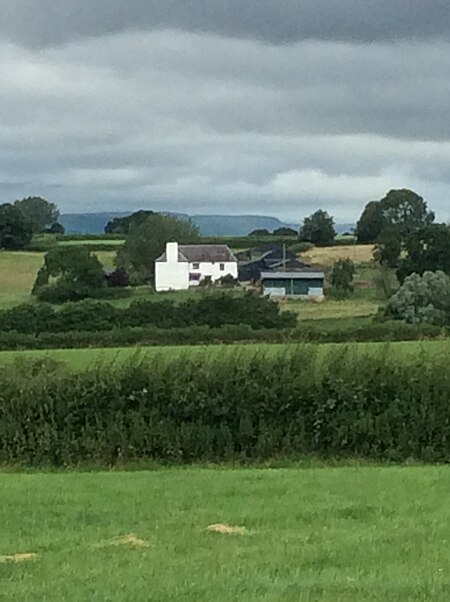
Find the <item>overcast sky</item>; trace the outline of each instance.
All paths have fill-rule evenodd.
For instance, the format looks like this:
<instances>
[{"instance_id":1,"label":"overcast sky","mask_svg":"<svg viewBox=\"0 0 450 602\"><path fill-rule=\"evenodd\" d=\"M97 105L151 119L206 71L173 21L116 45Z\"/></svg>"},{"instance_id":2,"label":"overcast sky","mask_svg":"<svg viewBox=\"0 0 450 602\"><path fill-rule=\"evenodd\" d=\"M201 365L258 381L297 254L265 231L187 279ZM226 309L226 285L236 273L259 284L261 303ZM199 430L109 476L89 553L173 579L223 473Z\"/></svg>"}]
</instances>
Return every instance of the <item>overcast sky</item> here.
<instances>
[{"instance_id":1,"label":"overcast sky","mask_svg":"<svg viewBox=\"0 0 450 602\"><path fill-rule=\"evenodd\" d=\"M391 188L412 188L424 197L442 220L450 219L450 8L447 0L0 0L0 202L4 202L34 194L56 201L64 212L138 209L142 207L195 213L266 214L297 222L316 208L325 208L340 222L355 220L366 202L380 198Z\"/></svg>"}]
</instances>

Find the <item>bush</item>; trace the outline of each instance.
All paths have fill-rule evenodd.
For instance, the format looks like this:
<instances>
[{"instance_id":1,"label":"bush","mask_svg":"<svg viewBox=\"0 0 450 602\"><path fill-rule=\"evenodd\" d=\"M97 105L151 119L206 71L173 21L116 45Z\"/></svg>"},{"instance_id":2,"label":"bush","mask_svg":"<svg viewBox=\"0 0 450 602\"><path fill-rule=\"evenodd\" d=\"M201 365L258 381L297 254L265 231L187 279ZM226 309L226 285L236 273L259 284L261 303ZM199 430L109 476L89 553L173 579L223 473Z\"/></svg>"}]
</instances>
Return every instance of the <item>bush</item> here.
<instances>
[{"instance_id":1,"label":"bush","mask_svg":"<svg viewBox=\"0 0 450 602\"><path fill-rule=\"evenodd\" d=\"M297 254L307 253L308 252L314 248L313 244L309 242L298 242L287 247L290 252Z\"/></svg>"},{"instance_id":2,"label":"bush","mask_svg":"<svg viewBox=\"0 0 450 602\"><path fill-rule=\"evenodd\" d=\"M450 380L446 356L428 362L422 357L404 363L392 361L392 356L384 353L367 356L340 349L318 357L315 347L303 346L281 355L240 354L234 349L213 358L205 353L168 360L132 360L124 366L98 367L85 373L69 374L57 365L41 363L1 372L0 380L0 463L40 466L75 466L84 462L105 465L146 459L174 463L242 461L261 461L276 457L294 458L311 455L327 458L352 458L398 462L413 459L426 462L448 462L450 457L450 411L448 403Z\"/></svg>"},{"instance_id":3,"label":"bush","mask_svg":"<svg viewBox=\"0 0 450 602\"><path fill-rule=\"evenodd\" d=\"M443 272L426 272L421 276L415 273L407 277L398 291L392 296L387 305L386 312L387 316L415 324L423 324L446 325L450 324L450 278Z\"/></svg>"},{"instance_id":4,"label":"bush","mask_svg":"<svg viewBox=\"0 0 450 602\"><path fill-rule=\"evenodd\" d=\"M348 258L346 259L340 259L334 263L331 274L331 285L338 295L346 296L353 291L353 280L355 272L355 267L352 261Z\"/></svg>"},{"instance_id":5,"label":"bush","mask_svg":"<svg viewBox=\"0 0 450 602\"><path fill-rule=\"evenodd\" d=\"M147 327L152 325L162 328L181 328L194 325L216 327L227 325L246 324L252 328L290 328L296 325L297 319L295 314L290 312L281 312L278 304L270 300L251 293L240 295L231 295L223 292L216 293L188 300L178 304L173 300L156 301L140 300L135 301L127 308L114 308L111 304L90 300L74 303L66 303L58 313L47 304L26 305L0 312L0 330L34 334L72 330L93 331L106 330L115 326L126 327ZM55 289L51 284L40 288L40 296L47 300L53 300ZM61 296L62 282L56 293L57 300ZM91 294L98 294L94 289ZM72 290L69 282L69 291Z\"/></svg>"}]
</instances>

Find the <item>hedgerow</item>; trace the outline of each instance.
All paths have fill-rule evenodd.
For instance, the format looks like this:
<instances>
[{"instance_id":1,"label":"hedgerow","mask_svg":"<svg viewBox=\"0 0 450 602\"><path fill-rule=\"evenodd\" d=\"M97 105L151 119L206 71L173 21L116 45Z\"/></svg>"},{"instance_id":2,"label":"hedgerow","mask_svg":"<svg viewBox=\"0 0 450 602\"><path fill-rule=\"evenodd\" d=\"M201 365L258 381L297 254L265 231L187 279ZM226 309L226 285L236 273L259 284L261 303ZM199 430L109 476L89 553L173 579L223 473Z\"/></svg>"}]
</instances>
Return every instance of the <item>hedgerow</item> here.
<instances>
[{"instance_id":1,"label":"hedgerow","mask_svg":"<svg viewBox=\"0 0 450 602\"><path fill-rule=\"evenodd\" d=\"M231 295L224 293L215 293L178 303L174 300L155 301L135 300L128 308L117 308L110 304L93 300L85 300L80 302L64 304L60 310L49 304L34 304L18 306L12 309L0 312L0 331L6 332L11 331L37 335L43 332L92 331L97 332L114 328L137 327L180 328L192 326L209 326L215 328L231 324L245 324L253 328L286 328L295 326L297 320L294 313L281 311L279 305L267 298L251 293L240 295Z\"/></svg>"},{"instance_id":2,"label":"hedgerow","mask_svg":"<svg viewBox=\"0 0 450 602\"><path fill-rule=\"evenodd\" d=\"M152 460L177 463L236 461L259 461L276 457L296 458L307 455L329 458L362 458L380 461L404 461L411 459L429 462L447 462L450 458L450 374L445 357L428 362L422 356L407 363L392 361L392 354L364 355L339 348L319 357L314 346L303 346L283 355L272 356L240 354L235 350L215 356L197 354L167 361L162 359L133 360L124 366L102 367L73 375L56 363L22 364L0 374L0 463L40 466L70 466L86 463L106 465L139 460Z\"/></svg>"}]
</instances>

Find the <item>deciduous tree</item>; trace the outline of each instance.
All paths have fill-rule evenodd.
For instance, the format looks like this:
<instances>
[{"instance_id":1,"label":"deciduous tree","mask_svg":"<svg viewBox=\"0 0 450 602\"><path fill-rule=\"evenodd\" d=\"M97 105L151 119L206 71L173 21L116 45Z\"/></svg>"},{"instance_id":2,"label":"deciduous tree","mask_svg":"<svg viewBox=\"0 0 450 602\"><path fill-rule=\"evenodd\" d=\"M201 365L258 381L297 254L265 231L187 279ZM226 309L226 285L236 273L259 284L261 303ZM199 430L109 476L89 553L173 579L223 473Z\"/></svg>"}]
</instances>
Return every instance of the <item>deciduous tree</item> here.
<instances>
[{"instance_id":1,"label":"deciduous tree","mask_svg":"<svg viewBox=\"0 0 450 602\"><path fill-rule=\"evenodd\" d=\"M319 210L305 219L303 225L300 230L300 239L303 241L307 241L317 245L325 245L332 244L335 238L336 234L334 227L334 219L325 211Z\"/></svg>"},{"instance_id":2,"label":"deciduous tree","mask_svg":"<svg viewBox=\"0 0 450 602\"><path fill-rule=\"evenodd\" d=\"M133 282L142 283L150 281L153 277L155 260L164 252L167 242L175 241L181 244L192 243L198 240L199 234L198 228L189 220L159 214L149 215L143 223L130 231L125 243L117 254L116 263L117 267L125 268L132 278Z\"/></svg>"},{"instance_id":3,"label":"deciduous tree","mask_svg":"<svg viewBox=\"0 0 450 602\"><path fill-rule=\"evenodd\" d=\"M18 208L11 204L2 204L0 207L0 249L16 250L25 247L30 241L32 237L32 225Z\"/></svg>"}]
</instances>

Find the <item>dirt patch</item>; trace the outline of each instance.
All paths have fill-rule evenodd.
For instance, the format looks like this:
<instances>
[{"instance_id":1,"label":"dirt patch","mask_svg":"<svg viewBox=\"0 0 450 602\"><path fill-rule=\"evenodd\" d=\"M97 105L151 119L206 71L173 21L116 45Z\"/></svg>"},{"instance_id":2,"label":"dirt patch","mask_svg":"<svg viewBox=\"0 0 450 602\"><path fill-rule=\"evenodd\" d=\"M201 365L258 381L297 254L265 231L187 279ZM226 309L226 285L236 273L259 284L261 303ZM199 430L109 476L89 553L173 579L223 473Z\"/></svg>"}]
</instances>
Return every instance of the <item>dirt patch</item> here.
<instances>
[{"instance_id":1,"label":"dirt patch","mask_svg":"<svg viewBox=\"0 0 450 602\"><path fill-rule=\"evenodd\" d=\"M37 558L37 555L34 553L21 553L23 554L4 555L0 555L0 563L4 564L9 563L20 563L33 560Z\"/></svg>"},{"instance_id":2,"label":"dirt patch","mask_svg":"<svg viewBox=\"0 0 450 602\"><path fill-rule=\"evenodd\" d=\"M244 527L236 526L232 526L225 524L217 523L219 524L213 524L207 527L207 531L214 533L232 535L244 535L248 532Z\"/></svg>"},{"instance_id":3,"label":"dirt patch","mask_svg":"<svg viewBox=\"0 0 450 602\"><path fill-rule=\"evenodd\" d=\"M144 540L133 534L129 534L119 538L112 541L110 545L117 546L126 546L134 548L143 548L148 547L148 543Z\"/></svg>"}]
</instances>

